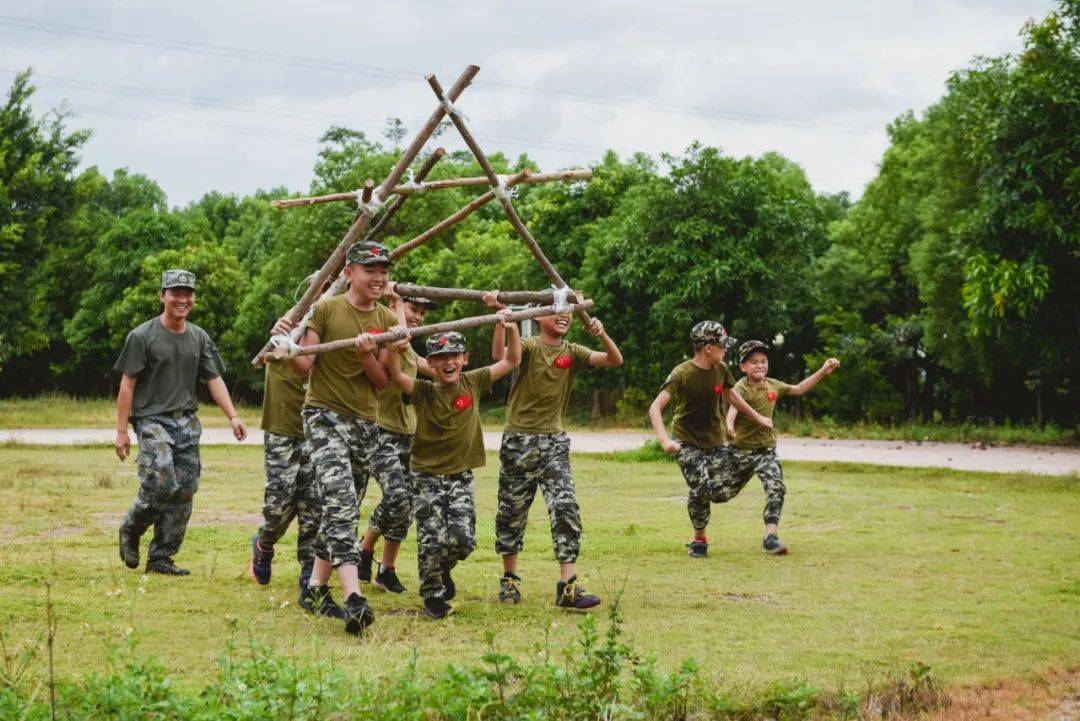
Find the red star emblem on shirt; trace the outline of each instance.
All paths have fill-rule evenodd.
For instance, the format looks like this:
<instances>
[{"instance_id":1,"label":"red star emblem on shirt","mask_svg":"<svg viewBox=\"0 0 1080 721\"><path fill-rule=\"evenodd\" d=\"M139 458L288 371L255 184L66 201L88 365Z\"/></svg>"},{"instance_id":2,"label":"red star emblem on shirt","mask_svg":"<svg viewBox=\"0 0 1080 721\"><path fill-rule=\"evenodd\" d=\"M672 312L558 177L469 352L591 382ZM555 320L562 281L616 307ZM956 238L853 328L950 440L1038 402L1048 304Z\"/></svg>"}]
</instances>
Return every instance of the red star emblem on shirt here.
<instances>
[{"instance_id":1,"label":"red star emblem on shirt","mask_svg":"<svg viewBox=\"0 0 1080 721\"><path fill-rule=\"evenodd\" d=\"M386 330L381 328L373 328L368 330L368 333L373 334L371 335L381 334L386 332Z\"/></svg>"},{"instance_id":2,"label":"red star emblem on shirt","mask_svg":"<svg viewBox=\"0 0 1080 721\"><path fill-rule=\"evenodd\" d=\"M717 384L719 385L715 385L713 389L716 394L722 394L724 391L724 385L722 384Z\"/></svg>"},{"instance_id":3,"label":"red star emblem on shirt","mask_svg":"<svg viewBox=\"0 0 1080 721\"><path fill-rule=\"evenodd\" d=\"M571 367L572 361L570 356L566 355L560 355L555 359L554 364L556 368L563 369L567 369Z\"/></svg>"},{"instance_id":4,"label":"red star emblem on shirt","mask_svg":"<svg viewBox=\"0 0 1080 721\"><path fill-rule=\"evenodd\" d=\"M465 394L457 397L453 403L454 407L460 412L472 407L472 400L471 395Z\"/></svg>"},{"instance_id":5,"label":"red star emblem on shirt","mask_svg":"<svg viewBox=\"0 0 1080 721\"><path fill-rule=\"evenodd\" d=\"M767 397L770 402L772 402L776 401L777 397L777 393L774 391L770 391L767 393Z\"/></svg>"}]
</instances>

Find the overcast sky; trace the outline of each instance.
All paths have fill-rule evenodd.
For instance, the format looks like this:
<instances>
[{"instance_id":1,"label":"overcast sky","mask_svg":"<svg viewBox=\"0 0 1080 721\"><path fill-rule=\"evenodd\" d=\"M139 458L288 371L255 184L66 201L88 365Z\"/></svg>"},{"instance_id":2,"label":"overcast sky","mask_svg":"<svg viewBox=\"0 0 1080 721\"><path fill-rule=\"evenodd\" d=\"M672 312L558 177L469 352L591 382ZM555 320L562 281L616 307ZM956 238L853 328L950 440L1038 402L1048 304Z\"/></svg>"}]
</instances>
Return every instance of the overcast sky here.
<instances>
[{"instance_id":1,"label":"overcast sky","mask_svg":"<svg viewBox=\"0 0 1080 721\"><path fill-rule=\"evenodd\" d=\"M145 2L38 0L0 9L0 81L6 88L17 70L34 67L37 111L65 102L79 126L95 131L82 157L107 173L124 166L158 180L174 205L185 204L211 189L242 194L270 186L308 189L319 136L330 124L347 125L379 138L388 116L400 116L413 131L433 109L433 97L422 76L434 71L447 88L469 62L482 70L459 104L487 152L529 153L546 171L596 162L604 150L678 153L695 139L740 156L777 150L803 166L817 190L861 193L886 147L885 124L907 109L921 110L941 96L948 74L978 55L992 56L1020 49L1019 30L1026 19L1043 16L1054 4L1048 0L960 0L898 2L673 0L646 2L402 0L398 2ZM461 144L451 131L437 141L452 150Z\"/></svg>"}]
</instances>

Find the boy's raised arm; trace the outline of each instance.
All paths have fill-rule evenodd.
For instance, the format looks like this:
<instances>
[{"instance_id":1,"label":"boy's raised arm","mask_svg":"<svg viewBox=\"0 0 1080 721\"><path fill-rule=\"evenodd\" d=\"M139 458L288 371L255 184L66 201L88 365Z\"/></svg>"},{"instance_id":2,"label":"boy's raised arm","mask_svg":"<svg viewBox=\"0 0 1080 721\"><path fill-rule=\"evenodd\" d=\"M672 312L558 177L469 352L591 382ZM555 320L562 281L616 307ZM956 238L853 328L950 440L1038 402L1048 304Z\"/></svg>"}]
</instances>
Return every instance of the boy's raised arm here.
<instances>
[{"instance_id":1,"label":"boy's raised arm","mask_svg":"<svg viewBox=\"0 0 1080 721\"><path fill-rule=\"evenodd\" d=\"M812 389L821 379L830 374L840 365L838 359L831 357L824 362L822 367L793 387L789 391L789 395L800 396Z\"/></svg>"},{"instance_id":2,"label":"boy's raised arm","mask_svg":"<svg viewBox=\"0 0 1080 721\"><path fill-rule=\"evenodd\" d=\"M391 344L387 358L386 370L390 381L400 388L402 392L408 395L412 395L415 387L415 380L402 371L400 359L400 353L409 345L409 340L406 338Z\"/></svg>"},{"instance_id":3,"label":"boy's raised arm","mask_svg":"<svg viewBox=\"0 0 1080 721\"><path fill-rule=\"evenodd\" d=\"M588 328L590 335L599 339L604 348L603 352L592 351L589 358L589 363L591 367L616 368L623 365L623 356L615 343L606 333L599 318L593 317Z\"/></svg>"},{"instance_id":4,"label":"boy's raised arm","mask_svg":"<svg viewBox=\"0 0 1080 721\"><path fill-rule=\"evenodd\" d=\"M502 324L496 324L493 329L492 346L491 352L493 361L500 361L504 358L506 351L506 342L504 328ZM496 290L484 292L482 299L486 306L490 309L498 311L507 307L496 299L500 291Z\"/></svg>"},{"instance_id":5,"label":"boy's raised arm","mask_svg":"<svg viewBox=\"0 0 1080 721\"><path fill-rule=\"evenodd\" d=\"M508 343L505 350L505 355L490 366L491 380L493 382L507 375L521 364L521 346L519 329L516 323L504 319L512 312L506 308L499 311L499 315L504 316L503 321L495 328L504 330L508 338Z\"/></svg>"}]
</instances>

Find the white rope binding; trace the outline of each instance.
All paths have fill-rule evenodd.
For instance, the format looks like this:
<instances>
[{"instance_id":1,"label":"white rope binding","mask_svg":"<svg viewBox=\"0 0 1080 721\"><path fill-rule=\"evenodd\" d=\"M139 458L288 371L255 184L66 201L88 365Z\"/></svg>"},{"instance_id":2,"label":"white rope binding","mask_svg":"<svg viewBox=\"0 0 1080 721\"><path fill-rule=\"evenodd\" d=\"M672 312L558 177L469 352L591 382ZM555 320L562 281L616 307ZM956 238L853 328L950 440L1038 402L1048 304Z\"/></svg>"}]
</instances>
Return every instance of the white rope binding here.
<instances>
[{"instance_id":1,"label":"white rope binding","mask_svg":"<svg viewBox=\"0 0 1080 721\"><path fill-rule=\"evenodd\" d=\"M383 201L379 198L377 194L373 193L371 199L368 203L364 203L362 199L363 192L362 188L355 191L357 208L361 211L367 211L373 218L383 206Z\"/></svg>"},{"instance_id":2,"label":"white rope binding","mask_svg":"<svg viewBox=\"0 0 1080 721\"><path fill-rule=\"evenodd\" d=\"M455 116L462 120L466 120L465 115L451 102L449 98L444 97L442 101L442 105L445 111L448 115Z\"/></svg>"},{"instance_id":3,"label":"white rope binding","mask_svg":"<svg viewBox=\"0 0 1080 721\"><path fill-rule=\"evenodd\" d=\"M561 313L568 309L569 305L568 300L573 291L568 285L561 288L552 287L553 291L553 305L556 313Z\"/></svg>"},{"instance_id":4,"label":"white rope binding","mask_svg":"<svg viewBox=\"0 0 1080 721\"><path fill-rule=\"evenodd\" d=\"M413 194L421 194L426 193L429 189L425 183L416 181L413 170L410 168L408 171L408 180L404 185L410 189Z\"/></svg>"},{"instance_id":5,"label":"white rope binding","mask_svg":"<svg viewBox=\"0 0 1080 721\"><path fill-rule=\"evenodd\" d=\"M274 357L283 360L291 359L297 356L301 347L293 341L288 335L275 335L270 338L270 344L274 350L272 354Z\"/></svg>"},{"instance_id":6,"label":"white rope binding","mask_svg":"<svg viewBox=\"0 0 1080 721\"><path fill-rule=\"evenodd\" d=\"M507 186L507 180L506 176L497 176L498 180L498 184L492 187L492 191L495 197L501 200L509 200L518 196L518 186L511 187L513 188Z\"/></svg>"}]
</instances>

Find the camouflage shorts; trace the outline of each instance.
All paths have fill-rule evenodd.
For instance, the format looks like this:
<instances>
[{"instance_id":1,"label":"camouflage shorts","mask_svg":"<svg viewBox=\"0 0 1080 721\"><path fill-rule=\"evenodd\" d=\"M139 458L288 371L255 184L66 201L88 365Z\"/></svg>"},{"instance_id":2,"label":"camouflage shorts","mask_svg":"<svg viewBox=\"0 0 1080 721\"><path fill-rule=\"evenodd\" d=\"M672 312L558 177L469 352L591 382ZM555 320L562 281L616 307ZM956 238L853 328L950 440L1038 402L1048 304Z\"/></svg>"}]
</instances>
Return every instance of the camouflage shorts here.
<instances>
[{"instance_id":1,"label":"camouflage shorts","mask_svg":"<svg viewBox=\"0 0 1080 721\"><path fill-rule=\"evenodd\" d=\"M500 555L515 555L521 552L530 508L539 486L547 507L555 556L560 563L573 563L577 559L582 531L580 512L577 504L569 457L570 441L567 433L545 434L507 431L503 434L500 456L501 465L499 478L498 507L495 524L496 539L495 548Z\"/></svg>"},{"instance_id":2,"label":"camouflage shorts","mask_svg":"<svg viewBox=\"0 0 1080 721\"><path fill-rule=\"evenodd\" d=\"M677 461L689 489L687 504L688 512L693 527L698 530L706 528L710 519L712 489L723 477L729 449L722 445L707 450L682 441L682 446L676 456Z\"/></svg>"},{"instance_id":3,"label":"camouflage shorts","mask_svg":"<svg viewBox=\"0 0 1080 721\"><path fill-rule=\"evenodd\" d=\"M379 427L377 445L372 464L373 474L383 495L369 519L369 528L379 532L389 541L403 541L407 535L412 518L414 490L409 472L409 462L412 440L411 435L392 432Z\"/></svg>"},{"instance_id":4,"label":"camouflage shorts","mask_svg":"<svg viewBox=\"0 0 1080 721\"><path fill-rule=\"evenodd\" d=\"M264 463L266 476L264 490L263 523L259 530L260 543L265 548L272 548L284 534L293 518L297 518L297 559L301 566L309 567L314 559L314 546L319 524L319 506L313 466L306 439L265 432L264 437Z\"/></svg>"},{"instance_id":5,"label":"camouflage shorts","mask_svg":"<svg viewBox=\"0 0 1080 721\"><path fill-rule=\"evenodd\" d=\"M730 447L728 461L721 482L713 488L712 497L714 502L725 502L735 497L756 473L760 479L766 495L763 517L766 524L775 524L779 523L786 490L783 480L783 472L774 447L759 449L745 449Z\"/></svg>"},{"instance_id":6,"label":"camouflage shorts","mask_svg":"<svg viewBox=\"0 0 1080 721\"><path fill-rule=\"evenodd\" d=\"M417 529L418 563L420 582L420 594L424 599L443 595L442 573L470 555L476 546L476 524L473 473L468 471L443 476L412 471L411 475L416 492L415 504Z\"/></svg>"},{"instance_id":7,"label":"camouflage shorts","mask_svg":"<svg viewBox=\"0 0 1080 721\"><path fill-rule=\"evenodd\" d=\"M149 547L148 561L152 563L168 561L178 552L185 536L192 509L193 497L198 490L201 467L199 448L201 425L194 412L176 415L155 415L132 419L139 446L136 462L139 481L139 490L135 501L122 521L122 525L134 532L136 537L145 532L150 526L154 526L154 535Z\"/></svg>"},{"instance_id":8,"label":"camouflage shorts","mask_svg":"<svg viewBox=\"0 0 1080 721\"><path fill-rule=\"evenodd\" d=\"M319 528L315 544L315 554L318 558L330 561L335 568L343 564L358 565L360 557L360 545L356 529L359 516L359 504L363 494L357 490L365 487L376 445L378 428L376 424L357 417L317 407L305 407L302 412L306 439L309 444L315 471L320 511Z\"/></svg>"}]
</instances>

